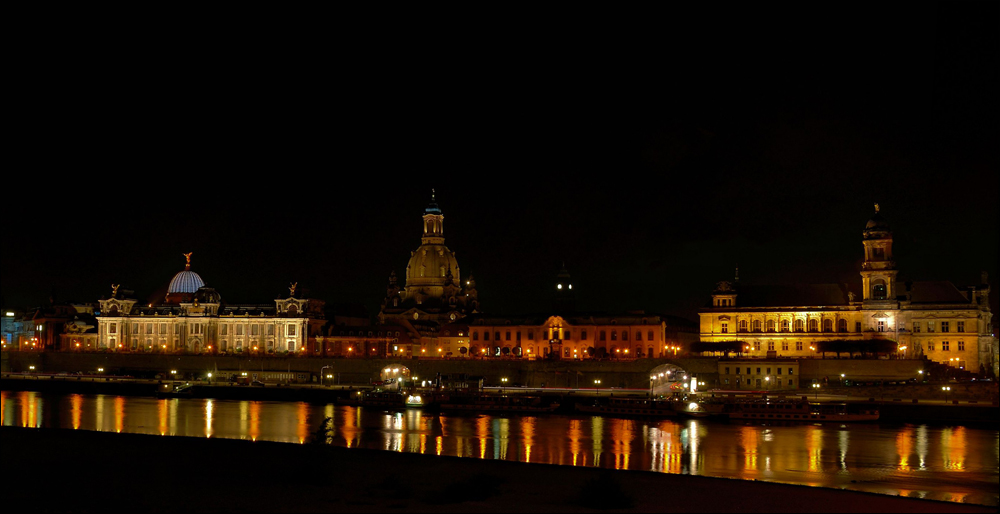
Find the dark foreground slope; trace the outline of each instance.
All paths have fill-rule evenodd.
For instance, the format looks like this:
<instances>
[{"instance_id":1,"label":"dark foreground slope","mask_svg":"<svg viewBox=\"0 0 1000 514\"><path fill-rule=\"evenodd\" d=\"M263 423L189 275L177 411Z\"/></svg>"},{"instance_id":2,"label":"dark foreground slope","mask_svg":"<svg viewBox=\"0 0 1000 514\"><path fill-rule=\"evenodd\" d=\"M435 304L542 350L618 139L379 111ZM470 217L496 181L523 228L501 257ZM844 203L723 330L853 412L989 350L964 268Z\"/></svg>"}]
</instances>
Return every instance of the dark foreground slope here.
<instances>
[{"instance_id":1,"label":"dark foreground slope","mask_svg":"<svg viewBox=\"0 0 1000 514\"><path fill-rule=\"evenodd\" d=\"M4 504L42 512L582 512L605 511L662 512L996 512L992 509L794 486L638 472L611 472L603 470L438 457L318 446L84 432L5 428L1 429Z\"/></svg>"}]
</instances>

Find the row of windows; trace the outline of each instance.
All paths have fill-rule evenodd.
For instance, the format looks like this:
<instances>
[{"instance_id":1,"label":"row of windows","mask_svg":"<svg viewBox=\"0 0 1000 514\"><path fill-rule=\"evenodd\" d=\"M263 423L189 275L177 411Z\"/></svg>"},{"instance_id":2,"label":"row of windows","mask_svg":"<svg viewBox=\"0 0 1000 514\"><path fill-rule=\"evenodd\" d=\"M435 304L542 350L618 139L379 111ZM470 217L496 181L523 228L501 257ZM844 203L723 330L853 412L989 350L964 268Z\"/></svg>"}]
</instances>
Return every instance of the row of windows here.
<instances>
[{"instance_id":1,"label":"row of windows","mask_svg":"<svg viewBox=\"0 0 1000 514\"><path fill-rule=\"evenodd\" d=\"M748 368L735 367L737 368L724 367L725 375L737 374L738 375L745 374L741 372L744 368L746 371L745 375L750 375L754 374L759 375L770 375L774 374L781 376L785 368L760 368L762 367L755 368L757 373L752 373L754 368L746 367ZM787 368L787 375L792 377L795 373L794 368ZM730 373L733 368L736 373ZM773 369L777 373L772 373ZM763 371L766 370L766 373Z\"/></svg>"},{"instance_id":2,"label":"row of windows","mask_svg":"<svg viewBox=\"0 0 1000 514\"><path fill-rule=\"evenodd\" d=\"M940 323L941 333L951 333L951 323L946 321ZM937 328L935 321L928 321L926 324L927 333L935 333ZM960 321L956 323L957 333L966 333L966 322ZM921 333L923 327L921 322L913 322L913 333Z\"/></svg>"},{"instance_id":3,"label":"row of windows","mask_svg":"<svg viewBox=\"0 0 1000 514\"><path fill-rule=\"evenodd\" d=\"M572 330L555 329L550 329L542 333L546 340L572 340ZM518 341L522 341L522 332L519 331L515 332L508 331L504 332L497 331L492 334L494 341L510 341L514 340ZM630 333L627 331L610 331L610 341L629 341ZM491 333L487 331L481 333L473 330L472 335L473 341L479 341L481 335L483 341L491 341ZM608 331L600 331L598 335L599 341L608 341ZM655 335L654 331L648 331L646 335L646 340L651 342L655 340ZM635 341L639 342L643 342L643 334L640 330L635 333ZM588 332L584 329L580 334L580 340L584 341L588 339ZM527 333L527 339L531 341L535 341L535 334L532 330Z\"/></svg>"},{"instance_id":4,"label":"row of windows","mask_svg":"<svg viewBox=\"0 0 1000 514\"><path fill-rule=\"evenodd\" d=\"M947 352L951 351L951 343L947 341L941 342L941 351ZM957 351L962 352L966 350L965 342L960 340L957 344ZM927 342L927 351L935 351L935 347L936 347L934 342Z\"/></svg>"},{"instance_id":5,"label":"row of windows","mask_svg":"<svg viewBox=\"0 0 1000 514\"><path fill-rule=\"evenodd\" d=\"M146 324L143 326L135 322L131 327L131 334L138 334L143 333L140 328L144 328L145 335L154 335L154 324ZM204 335L205 331L205 324L189 324L189 334L194 335ZM108 323L108 334L118 334L118 323ZM296 325L287 325L286 332L288 336L295 336L297 333ZM251 325L250 335L259 337L261 325ZM168 335L168 326L165 324L160 324L158 332L159 335ZM229 335L229 325L220 325L220 335ZM237 325L236 330L236 335L240 336L244 335L244 325ZM274 325L267 325L267 336L274 336ZM176 335L181 335L181 324L175 324L173 334Z\"/></svg>"},{"instance_id":6,"label":"row of windows","mask_svg":"<svg viewBox=\"0 0 1000 514\"><path fill-rule=\"evenodd\" d=\"M787 342L781 342L781 351L790 351L791 343ZM767 351L777 351L777 343L773 342L769 342L767 347ZM804 351L804 342L795 342L795 351ZM762 351L762 343L756 341L753 345L753 350L757 352Z\"/></svg>"},{"instance_id":7,"label":"row of windows","mask_svg":"<svg viewBox=\"0 0 1000 514\"><path fill-rule=\"evenodd\" d=\"M778 323L773 320L766 321L766 324L760 320L756 320L749 322L745 320L741 320L738 324L738 330L743 333L750 332L760 333L765 331L773 333L778 331ZM780 320L780 332L806 332L806 322L800 319L794 320L794 325L788 320ZM819 320L813 319L808 321L808 332L820 332ZM848 321L842 319L837 322L837 332L845 333L848 332ZM823 332L834 332L834 320L823 320ZM721 333L729 333L729 322L721 322ZM855 328L856 333L861 331L861 323L856 321Z\"/></svg>"},{"instance_id":8,"label":"row of windows","mask_svg":"<svg viewBox=\"0 0 1000 514\"><path fill-rule=\"evenodd\" d=\"M764 384L762 379L756 379L756 386L761 388ZM782 387L783 383L782 379L776 379L776 387ZM786 384L790 387L794 387L794 379L789 379ZM742 385L742 379L734 379L734 385ZM746 385L750 386L754 385L753 383L753 379L746 379ZM730 379L724 379L724 385L730 385Z\"/></svg>"}]
</instances>

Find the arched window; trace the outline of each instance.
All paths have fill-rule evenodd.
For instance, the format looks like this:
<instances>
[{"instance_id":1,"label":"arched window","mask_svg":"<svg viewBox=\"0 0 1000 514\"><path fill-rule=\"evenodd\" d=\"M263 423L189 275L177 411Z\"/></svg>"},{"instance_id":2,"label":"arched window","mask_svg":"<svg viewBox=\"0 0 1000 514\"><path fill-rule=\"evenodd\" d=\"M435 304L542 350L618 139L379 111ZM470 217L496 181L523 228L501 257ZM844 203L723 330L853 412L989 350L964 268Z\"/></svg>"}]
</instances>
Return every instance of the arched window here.
<instances>
[{"instance_id":1,"label":"arched window","mask_svg":"<svg viewBox=\"0 0 1000 514\"><path fill-rule=\"evenodd\" d=\"M814 319L812 319L808 321L809 332L818 332L819 330L819 324L818 320Z\"/></svg>"},{"instance_id":2,"label":"arched window","mask_svg":"<svg viewBox=\"0 0 1000 514\"><path fill-rule=\"evenodd\" d=\"M629 332L625 331L623 331L622 334L622 341L628 341L629 339Z\"/></svg>"},{"instance_id":3,"label":"arched window","mask_svg":"<svg viewBox=\"0 0 1000 514\"><path fill-rule=\"evenodd\" d=\"M748 330L748 324L746 320L742 320L740 321L739 322L739 332L747 332Z\"/></svg>"},{"instance_id":4,"label":"arched window","mask_svg":"<svg viewBox=\"0 0 1000 514\"><path fill-rule=\"evenodd\" d=\"M828 319L827 319L823 321L823 332L833 332L833 321Z\"/></svg>"},{"instance_id":5,"label":"arched window","mask_svg":"<svg viewBox=\"0 0 1000 514\"><path fill-rule=\"evenodd\" d=\"M796 319L794 323L794 331L797 332L804 332L805 330L805 325L804 321L800 319Z\"/></svg>"},{"instance_id":6,"label":"arched window","mask_svg":"<svg viewBox=\"0 0 1000 514\"><path fill-rule=\"evenodd\" d=\"M885 281L881 279L878 279L873 282L872 293L872 298L875 300L887 300L887 287Z\"/></svg>"},{"instance_id":7,"label":"arched window","mask_svg":"<svg viewBox=\"0 0 1000 514\"><path fill-rule=\"evenodd\" d=\"M756 333L758 333L762 331L761 326L762 328L762 322L759 320L754 320L752 323L752 327L753 327L752 331Z\"/></svg>"},{"instance_id":8,"label":"arched window","mask_svg":"<svg viewBox=\"0 0 1000 514\"><path fill-rule=\"evenodd\" d=\"M789 332L790 330L790 324L789 320L782 320L781 323L781 331L784 332Z\"/></svg>"},{"instance_id":9,"label":"arched window","mask_svg":"<svg viewBox=\"0 0 1000 514\"><path fill-rule=\"evenodd\" d=\"M770 333L772 333L776 331L776 325L774 320L768 320L766 324L766 331Z\"/></svg>"},{"instance_id":10,"label":"arched window","mask_svg":"<svg viewBox=\"0 0 1000 514\"><path fill-rule=\"evenodd\" d=\"M845 333L848 331L848 324L847 320L843 319L842 319L838 321L838 332Z\"/></svg>"}]
</instances>

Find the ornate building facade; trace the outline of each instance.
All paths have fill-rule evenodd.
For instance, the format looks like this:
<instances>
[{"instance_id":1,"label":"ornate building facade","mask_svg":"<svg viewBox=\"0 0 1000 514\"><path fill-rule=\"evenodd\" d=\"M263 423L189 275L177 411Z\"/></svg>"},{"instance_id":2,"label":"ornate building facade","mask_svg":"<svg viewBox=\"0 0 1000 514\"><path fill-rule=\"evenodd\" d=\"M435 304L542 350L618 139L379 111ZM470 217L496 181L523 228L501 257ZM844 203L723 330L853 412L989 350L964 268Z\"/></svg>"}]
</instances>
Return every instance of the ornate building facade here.
<instances>
[{"instance_id":1,"label":"ornate building facade","mask_svg":"<svg viewBox=\"0 0 1000 514\"><path fill-rule=\"evenodd\" d=\"M161 303L143 305L115 285L111 297L100 301L100 314L97 318L98 328L96 340L97 350L120 352L153 353L242 354L278 354L309 355L321 351L317 341L325 326L323 302L295 297L297 285L292 285L288 298L274 300L272 304L250 305L223 303L220 293L208 287L199 275L191 270L190 254L186 254L187 266L171 280L166 297Z\"/></svg>"},{"instance_id":2,"label":"ornate building facade","mask_svg":"<svg viewBox=\"0 0 1000 514\"><path fill-rule=\"evenodd\" d=\"M711 305L700 313L702 343L715 343L740 341L749 355L756 357L818 357L817 349L823 342L880 340L896 343L896 358L927 358L933 361L974 372L993 365L992 313L989 304L990 287L985 272L980 285L960 289L950 282L903 282L898 279L898 269L893 253L893 239L890 227L876 205L876 213L863 230L864 261L860 284L832 284L791 287L747 287L727 282L721 282L713 293Z\"/></svg>"}]
</instances>

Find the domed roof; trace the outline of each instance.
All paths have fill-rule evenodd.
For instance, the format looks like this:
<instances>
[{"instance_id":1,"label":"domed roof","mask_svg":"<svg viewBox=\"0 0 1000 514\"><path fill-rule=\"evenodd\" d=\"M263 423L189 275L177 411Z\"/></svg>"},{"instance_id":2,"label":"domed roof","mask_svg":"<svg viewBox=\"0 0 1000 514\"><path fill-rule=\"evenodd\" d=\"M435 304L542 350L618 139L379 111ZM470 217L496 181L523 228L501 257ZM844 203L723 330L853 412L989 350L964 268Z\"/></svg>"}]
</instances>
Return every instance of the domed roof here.
<instances>
[{"instance_id":1,"label":"domed roof","mask_svg":"<svg viewBox=\"0 0 1000 514\"><path fill-rule=\"evenodd\" d=\"M195 293L200 289L205 287L205 283L197 273L189 270L185 270L177 274L170 282L168 290L168 294L191 294Z\"/></svg>"},{"instance_id":2,"label":"domed roof","mask_svg":"<svg viewBox=\"0 0 1000 514\"><path fill-rule=\"evenodd\" d=\"M456 284L461 280L459 265L454 253L442 245L424 244L412 255L407 268L406 286L439 286L444 285L449 270Z\"/></svg>"},{"instance_id":3,"label":"domed roof","mask_svg":"<svg viewBox=\"0 0 1000 514\"><path fill-rule=\"evenodd\" d=\"M877 212L874 217L867 223L865 231L890 231L891 228L887 221Z\"/></svg>"}]
</instances>

